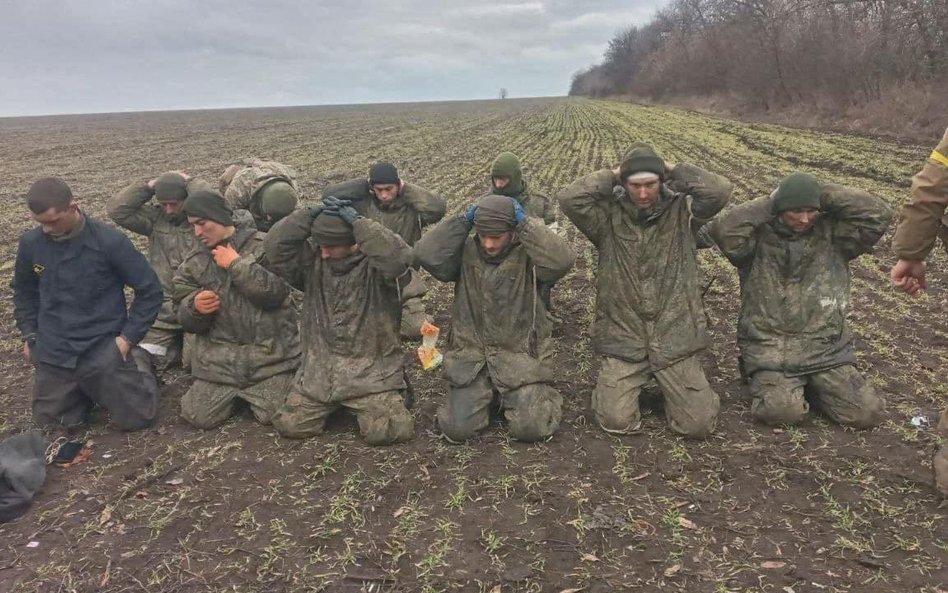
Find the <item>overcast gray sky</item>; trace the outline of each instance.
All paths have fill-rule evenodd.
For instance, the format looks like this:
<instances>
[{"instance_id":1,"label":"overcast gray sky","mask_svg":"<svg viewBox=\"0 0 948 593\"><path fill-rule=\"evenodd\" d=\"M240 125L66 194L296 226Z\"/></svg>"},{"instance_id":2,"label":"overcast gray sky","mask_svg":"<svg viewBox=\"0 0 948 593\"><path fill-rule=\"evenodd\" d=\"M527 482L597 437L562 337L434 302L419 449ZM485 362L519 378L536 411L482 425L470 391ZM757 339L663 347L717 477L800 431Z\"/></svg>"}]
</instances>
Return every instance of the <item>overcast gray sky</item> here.
<instances>
[{"instance_id":1,"label":"overcast gray sky","mask_svg":"<svg viewBox=\"0 0 948 593\"><path fill-rule=\"evenodd\" d=\"M572 72L598 60L615 31L635 23L644 23L665 0L421 1L350 0L346 2L262 0L0 0L0 116L36 114L198 108L492 98L504 86L512 97L566 94Z\"/></svg>"}]
</instances>

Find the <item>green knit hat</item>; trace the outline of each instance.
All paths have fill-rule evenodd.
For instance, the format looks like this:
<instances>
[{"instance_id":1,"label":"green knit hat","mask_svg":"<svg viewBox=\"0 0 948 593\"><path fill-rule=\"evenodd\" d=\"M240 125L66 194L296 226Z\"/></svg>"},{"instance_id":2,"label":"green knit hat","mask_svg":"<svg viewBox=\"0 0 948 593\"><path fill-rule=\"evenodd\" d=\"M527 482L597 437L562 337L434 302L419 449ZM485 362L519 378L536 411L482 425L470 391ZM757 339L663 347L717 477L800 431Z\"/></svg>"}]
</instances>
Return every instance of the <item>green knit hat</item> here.
<instances>
[{"instance_id":1,"label":"green knit hat","mask_svg":"<svg viewBox=\"0 0 948 593\"><path fill-rule=\"evenodd\" d=\"M793 173L781 181L774 196L774 210L777 214L789 210L805 208L819 209L821 205L822 186L814 176L806 173Z\"/></svg>"},{"instance_id":2,"label":"green knit hat","mask_svg":"<svg viewBox=\"0 0 948 593\"><path fill-rule=\"evenodd\" d=\"M187 190L187 182L179 173L169 172L163 174L156 178L154 185L155 198L160 202L178 202L183 201L188 197Z\"/></svg>"},{"instance_id":3,"label":"green knit hat","mask_svg":"<svg viewBox=\"0 0 948 593\"><path fill-rule=\"evenodd\" d=\"M318 245L333 246L354 245L356 242L352 227L339 216L325 212L321 212L315 219L311 227L311 235Z\"/></svg>"},{"instance_id":4,"label":"green knit hat","mask_svg":"<svg viewBox=\"0 0 948 593\"><path fill-rule=\"evenodd\" d=\"M184 212L189 217L210 220L226 226L233 226L234 224L232 208L218 191L208 189L202 189L190 194L184 202Z\"/></svg>"},{"instance_id":5,"label":"green knit hat","mask_svg":"<svg viewBox=\"0 0 948 593\"><path fill-rule=\"evenodd\" d=\"M521 194L524 188L522 170L519 158L511 152L502 152L493 162L491 170L491 177L507 177L511 181L503 188L498 189L492 185L492 193L509 196L515 196Z\"/></svg>"},{"instance_id":6,"label":"green knit hat","mask_svg":"<svg viewBox=\"0 0 948 593\"><path fill-rule=\"evenodd\" d=\"M624 182L631 175L645 172L652 173L658 176L663 183L666 176L666 168L664 160L654 151L652 147L644 143L637 143L632 146L623 159L620 165L620 181Z\"/></svg>"},{"instance_id":7,"label":"green knit hat","mask_svg":"<svg viewBox=\"0 0 948 593\"><path fill-rule=\"evenodd\" d=\"M298 202L298 193L288 182L278 179L269 182L259 190L260 202L260 209L271 221L275 222L285 217L291 213L296 209Z\"/></svg>"}]
</instances>

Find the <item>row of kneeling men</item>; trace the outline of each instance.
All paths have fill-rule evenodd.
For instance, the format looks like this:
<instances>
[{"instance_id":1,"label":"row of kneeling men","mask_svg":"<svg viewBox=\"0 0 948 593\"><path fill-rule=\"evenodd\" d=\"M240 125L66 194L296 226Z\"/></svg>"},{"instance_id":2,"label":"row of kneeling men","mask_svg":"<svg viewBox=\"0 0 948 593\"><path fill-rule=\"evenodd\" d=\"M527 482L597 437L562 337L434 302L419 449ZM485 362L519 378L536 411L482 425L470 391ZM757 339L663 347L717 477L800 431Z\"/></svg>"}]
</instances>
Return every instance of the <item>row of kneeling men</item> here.
<instances>
[{"instance_id":1,"label":"row of kneeling men","mask_svg":"<svg viewBox=\"0 0 948 593\"><path fill-rule=\"evenodd\" d=\"M403 179L391 163L374 164L366 177L327 187L318 206L300 207L296 172L280 163L251 159L227 169L218 186L175 171L127 188L109 200L108 213L118 225L149 238L147 261L121 232L85 214L63 179L43 178L30 187L25 199L38 226L21 237L13 281L16 321L35 371L33 413L36 424L81 425L94 403L108 409L115 425L132 431L155 420L158 389L153 367L161 371L185 360L195 381L181 400L182 417L205 430L225 422L243 399L260 422L270 423L284 436L299 438L320 434L330 413L343 406L354 411L366 442L383 445L412 438L415 423L407 405L401 337L417 337L426 319L422 267L439 281L454 283L454 302L443 367L449 390L436 420L446 439L460 442L488 426L492 407L501 409L513 438L532 442L550 437L560 425L562 398L554 387L551 288L571 269L575 256L566 240L555 231L552 201L529 189L516 156L503 152L492 165L490 192L447 219L444 199ZM709 341L698 278L697 249L716 246L739 270L742 300L737 337L755 419L772 424L800 422L812 404L838 423L866 429L879 422L884 403L856 369L852 335L846 321L850 300L850 260L872 249L891 223L892 211L881 198L797 172L783 179L772 194L724 210L732 191L729 180L688 163L668 164L646 145L638 144L615 167L580 177L557 195L561 211L598 250L593 343L602 365L591 399L592 413L604 431L634 432L640 425L639 393L653 377L662 392L669 428L683 435L702 439L713 431L720 406L699 361ZM136 293L126 308L125 286Z\"/></svg>"}]
</instances>

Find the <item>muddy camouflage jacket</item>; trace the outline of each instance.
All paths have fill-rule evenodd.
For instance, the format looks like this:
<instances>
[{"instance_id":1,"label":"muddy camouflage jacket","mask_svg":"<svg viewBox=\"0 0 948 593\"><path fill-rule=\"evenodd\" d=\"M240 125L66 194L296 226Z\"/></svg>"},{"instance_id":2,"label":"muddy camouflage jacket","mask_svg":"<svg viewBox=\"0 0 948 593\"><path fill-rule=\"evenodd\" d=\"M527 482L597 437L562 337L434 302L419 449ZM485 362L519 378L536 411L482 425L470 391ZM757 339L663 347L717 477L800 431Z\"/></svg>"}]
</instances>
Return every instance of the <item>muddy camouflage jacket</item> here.
<instances>
[{"instance_id":1,"label":"muddy camouflage jacket","mask_svg":"<svg viewBox=\"0 0 948 593\"><path fill-rule=\"evenodd\" d=\"M503 256L491 257L484 254L464 215L459 215L446 220L427 233L415 246L415 255L419 263L438 280L456 283L451 326L444 362L445 377L452 385L463 386L472 382L485 364L496 387L503 390L510 390L527 384L553 381L553 372L551 364L553 349L551 334L552 323L537 291L540 284L550 284L563 277L572 267L575 257L565 240L543 225L540 219L529 217L516 227L513 245Z\"/></svg>"},{"instance_id":2,"label":"muddy camouflage jacket","mask_svg":"<svg viewBox=\"0 0 948 593\"><path fill-rule=\"evenodd\" d=\"M782 371L789 376L808 374L855 362L852 336L847 319L850 302L850 260L870 250L886 230L893 216L891 209L879 198L857 190L827 183L822 196L822 212L813 228L805 233L794 233L773 215L773 199L768 197L747 202L728 211L709 225L710 234L723 253L738 269L741 281L741 309L738 322L737 339L747 374L762 370Z\"/></svg>"},{"instance_id":3,"label":"muddy camouflage jacket","mask_svg":"<svg viewBox=\"0 0 948 593\"><path fill-rule=\"evenodd\" d=\"M579 179L562 191L558 198L563 212L590 240L598 250L596 313L592 328L595 350L601 354L632 362L649 361L653 370L661 369L686 358L705 348L708 342L705 317L699 289L695 239L692 229L696 219L706 222L723 208L731 195L731 183L726 179L689 164L679 164L674 169L657 205L642 215L623 191L620 196L612 191L617 182L611 170L603 170ZM676 193L670 186L687 190Z\"/></svg>"},{"instance_id":4,"label":"muddy camouflage jacket","mask_svg":"<svg viewBox=\"0 0 948 593\"><path fill-rule=\"evenodd\" d=\"M192 374L195 378L215 383L244 387L249 386L275 375L297 370L300 360L300 348L295 308L291 304L288 284L266 268L263 242L264 234L257 231L250 216L245 212L238 212L237 230L229 242L241 255L226 271L216 264L210 250L201 245L191 252L179 268L174 279L174 294L180 322L185 331L196 334L191 360ZM198 292L206 289L215 291L221 299L221 310L211 314L199 314L194 309L194 298Z\"/></svg>"},{"instance_id":5,"label":"muddy camouflage jacket","mask_svg":"<svg viewBox=\"0 0 948 593\"><path fill-rule=\"evenodd\" d=\"M555 222L555 207L549 197L542 193L530 190L526 181L524 179L523 184L523 191L519 194L510 196L519 202L528 216L538 218L548 225ZM499 194L495 187L491 183L491 193Z\"/></svg>"},{"instance_id":6,"label":"muddy camouflage jacket","mask_svg":"<svg viewBox=\"0 0 948 593\"><path fill-rule=\"evenodd\" d=\"M446 210L446 203L443 198L414 184L406 183L396 198L389 204L382 204L376 198L367 179L355 179L330 186L323 191L323 197L331 195L352 200L354 207L364 216L379 222L402 237L410 246L415 244L421 236L424 227L438 222L443 218Z\"/></svg>"},{"instance_id":7,"label":"muddy camouflage jacket","mask_svg":"<svg viewBox=\"0 0 948 593\"><path fill-rule=\"evenodd\" d=\"M133 183L107 201L107 212L111 219L118 225L134 233L148 237L148 260L158 277L164 294L161 308L153 327L168 330L175 330L180 328L173 300L173 277L179 265L191 251L200 245L195 236L192 228L183 213L178 220L170 220L162 213L158 204L152 201L155 192L147 184ZM189 189L193 191L195 185L203 182L194 179L189 185Z\"/></svg>"},{"instance_id":8,"label":"muddy camouflage jacket","mask_svg":"<svg viewBox=\"0 0 948 593\"><path fill-rule=\"evenodd\" d=\"M945 214L948 207L948 129L944 136L931 154L923 168L913 177L910 201L903 206L900 221L892 242L893 250L900 259L913 260L924 260L933 248L937 236L941 237L946 250L948 250L948 215Z\"/></svg>"},{"instance_id":9,"label":"muddy camouflage jacket","mask_svg":"<svg viewBox=\"0 0 948 593\"><path fill-rule=\"evenodd\" d=\"M324 403L342 401L375 393L405 388L402 350L399 334L401 308L396 280L407 275L412 256L410 247L397 235L376 221L361 217L352 226L360 252L342 261L323 260L319 257L318 247L311 239L312 218L309 209L300 209L273 226L265 241L268 264L294 287L304 291L302 321L303 361L295 387L305 396Z\"/></svg>"},{"instance_id":10,"label":"muddy camouflage jacket","mask_svg":"<svg viewBox=\"0 0 948 593\"><path fill-rule=\"evenodd\" d=\"M241 209L249 211L260 229L264 230L267 224L266 217L261 210L258 192L268 183L275 180L287 181L299 194L299 187L297 181L297 172L289 166L273 161L250 158L243 161L244 168L238 170L229 183L225 178L221 178L220 191L234 210Z\"/></svg>"}]
</instances>

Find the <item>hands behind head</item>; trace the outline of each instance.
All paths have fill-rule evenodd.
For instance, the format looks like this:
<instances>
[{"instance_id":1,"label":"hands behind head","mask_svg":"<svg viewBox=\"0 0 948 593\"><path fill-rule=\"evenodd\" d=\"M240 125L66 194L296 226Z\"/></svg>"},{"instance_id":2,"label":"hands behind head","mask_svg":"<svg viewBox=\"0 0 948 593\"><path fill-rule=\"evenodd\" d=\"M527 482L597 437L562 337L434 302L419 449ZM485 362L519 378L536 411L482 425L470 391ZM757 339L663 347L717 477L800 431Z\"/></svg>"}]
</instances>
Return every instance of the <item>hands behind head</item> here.
<instances>
[{"instance_id":1,"label":"hands behind head","mask_svg":"<svg viewBox=\"0 0 948 593\"><path fill-rule=\"evenodd\" d=\"M340 217L347 223L351 225L357 220L363 217L351 204L351 200L347 199L338 198L334 196L327 196L323 201L325 207L322 211L328 214Z\"/></svg>"}]
</instances>

